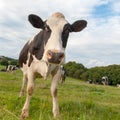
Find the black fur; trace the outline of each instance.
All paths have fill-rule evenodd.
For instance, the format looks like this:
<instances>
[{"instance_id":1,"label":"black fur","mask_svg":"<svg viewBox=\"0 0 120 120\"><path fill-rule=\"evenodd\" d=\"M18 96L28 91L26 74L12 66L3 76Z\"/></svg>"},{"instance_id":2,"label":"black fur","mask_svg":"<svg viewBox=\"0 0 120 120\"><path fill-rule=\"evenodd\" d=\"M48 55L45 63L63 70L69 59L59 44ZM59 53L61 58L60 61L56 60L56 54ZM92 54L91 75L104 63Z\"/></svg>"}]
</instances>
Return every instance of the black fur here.
<instances>
[{"instance_id":1,"label":"black fur","mask_svg":"<svg viewBox=\"0 0 120 120\"><path fill-rule=\"evenodd\" d=\"M21 52L19 58L19 63L21 68L24 62L25 65L28 58L28 51L30 54L29 65L30 67L32 60L33 62L33 59L31 55L35 55L35 56L39 61L43 56L44 50L44 46L47 42L50 36L51 32L48 32L44 30L44 31L39 32L34 38L34 39L29 45L28 41L23 48Z\"/></svg>"}]
</instances>

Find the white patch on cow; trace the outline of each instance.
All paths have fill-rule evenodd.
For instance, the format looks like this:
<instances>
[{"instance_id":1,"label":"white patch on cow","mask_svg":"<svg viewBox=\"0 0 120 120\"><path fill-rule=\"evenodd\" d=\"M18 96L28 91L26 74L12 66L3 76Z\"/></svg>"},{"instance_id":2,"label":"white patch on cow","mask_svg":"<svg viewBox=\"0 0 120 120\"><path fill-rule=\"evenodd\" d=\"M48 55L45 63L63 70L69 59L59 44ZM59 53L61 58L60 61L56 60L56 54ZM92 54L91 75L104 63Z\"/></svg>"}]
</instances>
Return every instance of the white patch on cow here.
<instances>
[{"instance_id":1,"label":"white patch on cow","mask_svg":"<svg viewBox=\"0 0 120 120\"><path fill-rule=\"evenodd\" d=\"M23 67L21 69L25 75L27 75L28 65L28 64L30 57L30 53L28 51L28 57L27 55L28 58L25 65L25 63L23 63Z\"/></svg>"},{"instance_id":2,"label":"white patch on cow","mask_svg":"<svg viewBox=\"0 0 120 120\"><path fill-rule=\"evenodd\" d=\"M23 67L21 69L25 75L27 75L29 71L29 70L33 73L38 73L45 79L47 79L48 75L56 66L57 65L49 65L46 61L42 60L38 60L35 56L36 55L32 55L33 59L33 62L32 60L31 64L29 68L28 65L30 57L30 53L28 53L28 58L26 64L23 64Z\"/></svg>"},{"instance_id":3,"label":"white patch on cow","mask_svg":"<svg viewBox=\"0 0 120 120\"><path fill-rule=\"evenodd\" d=\"M53 14L49 19L48 17L47 24L50 28L51 29L51 33L50 38L49 38L47 43L46 44L45 48L44 47L44 51L45 49L44 54L42 59L46 61L47 60L46 57L46 52L49 50L60 52L65 53L65 50L62 46L62 41L61 37L64 25L68 23L65 19L65 17L60 13L57 13Z\"/></svg>"},{"instance_id":4,"label":"white patch on cow","mask_svg":"<svg viewBox=\"0 0 120 120\"><path fill-rule=\"evenodd\" d=\"M32 55L33 59L33 60L30 67L31 67L33 72L41 74L41 75L45 80L47 78L49 71L48 64L46 62L42 60L38 60L35 56L36 55Z\"/></svg>"}]
</instances>

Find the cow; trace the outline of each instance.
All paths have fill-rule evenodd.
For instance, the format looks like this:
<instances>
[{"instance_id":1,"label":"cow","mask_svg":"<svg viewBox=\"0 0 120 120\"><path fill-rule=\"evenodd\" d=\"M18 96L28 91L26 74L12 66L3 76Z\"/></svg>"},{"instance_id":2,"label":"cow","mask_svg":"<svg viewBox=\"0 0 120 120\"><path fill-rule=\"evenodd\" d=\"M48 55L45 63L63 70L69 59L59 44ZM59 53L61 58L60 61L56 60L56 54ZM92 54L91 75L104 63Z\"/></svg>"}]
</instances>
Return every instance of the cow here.
<instances>
[{"instance_id":1,"label":"cow","mask_svg":"<svg viewBox=\"0 0 120 120\"><path fill-rule=\"evenodd\" d=\"M21 116L22 120L23 119L29 116L29 109L30 99L33 93L34 87L34 81L36 77L36 74L38 74L45 79L47 78L50 73L52 77L51 88L51 94L53 101L53 115L55 118L59 116L59 109L57 99L57 89L58 83L60 79L61 74L60 71L60 65L64 63L65 61L65 49L67 45L67 41L69 36L69 33L74 32L78 32L84 29L87 25L87 21L83 20L78 20L71 24L67 21L62 13L58 12L56 12L51 15L48 19L44 21L43 19L38 16L34 14L30 14L28 17L28 21L32 24L33 27L40 29L38 33L31 39L25 44L19 56L19 64L23 73L23 80L22 87L20 92L20 96L22 96L24 92L25 83L27 82L27 95L26 100L22 109Z\"/></svg>"},{"instance_id":2,"label":"cow","mask_svg":"<svg viewBox=\"0 0 120 120\"><path fill-rule=\"evenodd\" d=\"M88 83L91 84L94 82L90 79L88 79Z\"/></svg>"},{"instance_id":3,"label":"cow","mask_svg":"<svg viewBox=\"0 0 120 120\"><path fill-rule=\"evenodd\" d=\"M61 71L61 74L60 81L62 85L65 81L67 73L65 68L62 64L60 67Z\"/></svg>"},{"instance_id":4,"label":"cow","mask_svg":"<svg viewBox=\"0 0 120 120\"><path fill-rule=\"evenodd\" d=\"M7 68L7 72L12 72L18 69L16 65L8 65Z\"/></svg>"},{"instance_id":5,"label":"cow","mask_svg":"<svg viewBox=\"0 0 120 120\"><path fill-rule=\"evenodd\" d=\"M120 84L117 84L117 87L120 88Z\"/></svg>"},{"instance_id":6,"label":"cow","mask_svg":"<svg viewBox=\"0 0 120 120\"><path fill-rule=\"evenodd\" d=\"M108 85L108 77L107 76L103 76L102 79L102 84L104 85Z\"/></svg>"}]
</instances>

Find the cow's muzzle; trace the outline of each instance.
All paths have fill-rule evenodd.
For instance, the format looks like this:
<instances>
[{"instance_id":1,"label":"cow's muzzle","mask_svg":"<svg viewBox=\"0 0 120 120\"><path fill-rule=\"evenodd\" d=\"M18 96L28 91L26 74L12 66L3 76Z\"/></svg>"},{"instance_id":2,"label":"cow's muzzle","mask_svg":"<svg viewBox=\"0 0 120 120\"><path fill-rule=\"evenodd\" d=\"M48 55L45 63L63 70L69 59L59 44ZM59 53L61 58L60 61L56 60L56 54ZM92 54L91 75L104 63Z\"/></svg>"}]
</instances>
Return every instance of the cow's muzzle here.
<instances>
[{"instance_id":1,"label":"cow's muzzle","mask_svg":"<svg viewBox=\"0 0 120 120\"><path fill-rule=\"evenodd\" d=\"M48 50L46 54L48 62L51 63L56 64L60 64L61 63L65 56L63 52L59 52L50 50Z\"/></svg>"}]
</instances>

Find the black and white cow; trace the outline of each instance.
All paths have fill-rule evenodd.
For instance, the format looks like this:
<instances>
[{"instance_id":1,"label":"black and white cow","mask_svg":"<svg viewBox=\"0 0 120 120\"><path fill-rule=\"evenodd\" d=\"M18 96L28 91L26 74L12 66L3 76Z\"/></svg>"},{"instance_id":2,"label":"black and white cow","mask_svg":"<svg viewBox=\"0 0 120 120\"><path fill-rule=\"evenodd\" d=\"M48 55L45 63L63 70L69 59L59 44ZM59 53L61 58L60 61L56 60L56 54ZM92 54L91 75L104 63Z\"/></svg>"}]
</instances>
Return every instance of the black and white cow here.
<instances>
[{"instance_id":1,"label":"black and white cow","mask_svg":"<svg viewBox=\"0 0 120 120\"><path fill-rule=\"evenodd\" d=\"M61 74L60 81L62 85L65 81L67 74L65 67L62 65L60 66L61 72Z\"/></svg>"},{"instance_id":2,"label":"black and white cow","mask_svg":"<svg viewBox=\"0 0 120 120\"><path fill-rule=\"evenodd\" d=\"M102 79L102 84L104 85L108 85L108 77L107 76L103 76Z\"/></svg>"},{"instance_id":3,"label":"black and white cow","mask_svg":"<svg viewBox=\"0 0 120 120\"><path fill-rule=\"evenodd\" d=\"M7 72L12 72L18 69L16 65L8 65L7 68Z\"/></svg>"},{"instance_id":4,"label":"black and white cow","mask_svg":"<svg viewBox=\"0 0 120 120\"><path fill-rule=\"evenodd\" d=\"M53 99L53 113L54 117L57 117L59 114L59 109L57 99L57 88L59 80L61 75L60 70L60 65L64 63L65 61L65 49L67 45L67 43L68 37L70 32L78 32L82 30L86 27L87 23L85 20L79 20L71 24L67 21L62 13L57 12L57 13L52 14L48 19L44 21L39 17L38 16L33 14L29 15L28 19L29 21L33 26L34 27L40 29L39 33L34 36L33 38L26 43L21 52L19 58L19 63L21 68L23 72L23 82L20 94L20 96L22 96L24 91L25 84L27 81L27 97L24 105L22 110L21 117L24 118L29 116L29 107L30 99L34 89L34 80L36 76L36 73L41 75L45 80L50 73L52 76L51 90L51 94Z\"/></svg>"}]
</instances>

